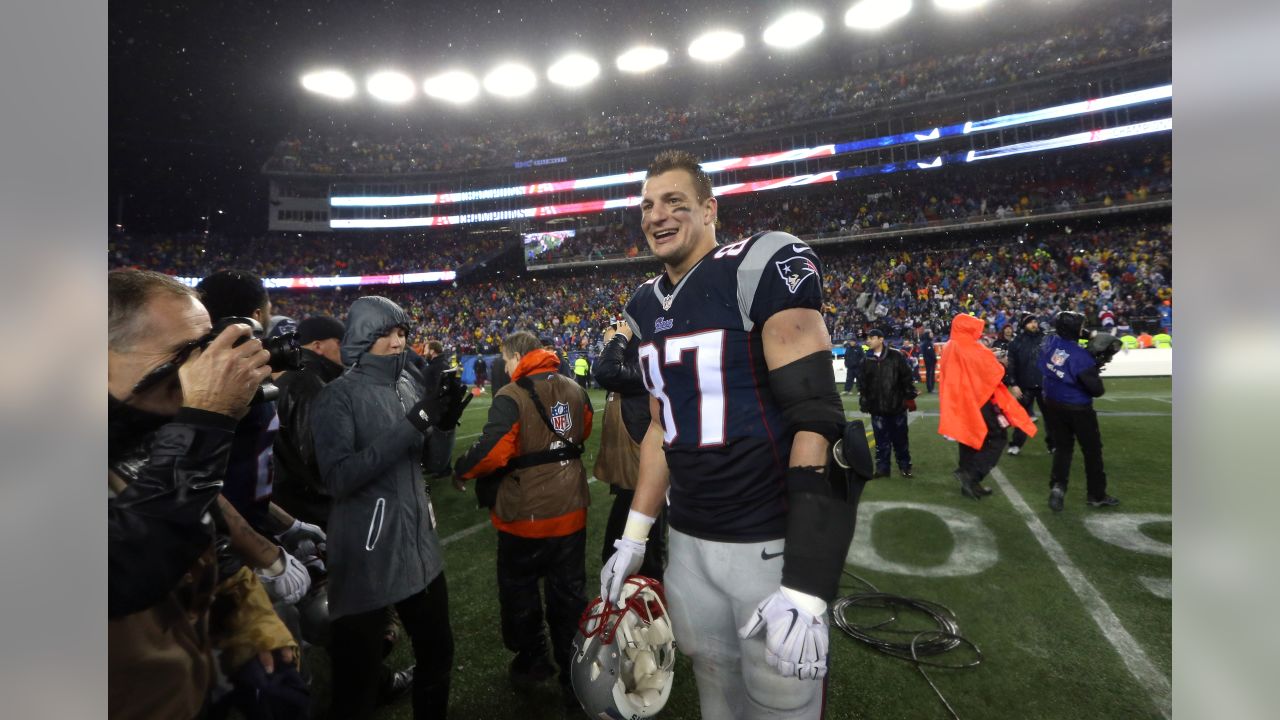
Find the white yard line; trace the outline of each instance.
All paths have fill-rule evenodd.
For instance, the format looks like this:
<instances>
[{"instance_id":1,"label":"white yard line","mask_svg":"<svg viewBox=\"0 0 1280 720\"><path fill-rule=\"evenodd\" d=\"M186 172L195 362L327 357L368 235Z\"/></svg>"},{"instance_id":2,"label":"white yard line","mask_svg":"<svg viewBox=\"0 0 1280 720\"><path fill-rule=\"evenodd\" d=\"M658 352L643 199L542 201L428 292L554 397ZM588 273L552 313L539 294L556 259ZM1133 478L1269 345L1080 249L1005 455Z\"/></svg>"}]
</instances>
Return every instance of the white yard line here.
<instances>
[{"instance_id":1,"label":"white yard line","mask_svg":"<svg viewBox=\"0 0 1280 720\"><path fill-rule=\"evenodd\" d=\"M1168 404L1173 406L1173 402L1171 399L1167 399L1162 397L1152 397L1148 399L1150 399L1159 402Z\"/></svg>"},{"instance_id":2,"label":"white yard line","mask_svg":"<svg viewBox=\"0 0 1280 720\"><path fill-rule=\"evenodd\" d=\"M1145 688L1158 709L1165 718L1171 718L1171 681L1153 665L1142 648L1126 629L1098 591L1074 564L1067 554L1000 469L995 468L991 474L1016 510L1023 518L1033 534L1082 603L1105 637L1113 646L1132 675Z\"/></svg>"}]
</instances>

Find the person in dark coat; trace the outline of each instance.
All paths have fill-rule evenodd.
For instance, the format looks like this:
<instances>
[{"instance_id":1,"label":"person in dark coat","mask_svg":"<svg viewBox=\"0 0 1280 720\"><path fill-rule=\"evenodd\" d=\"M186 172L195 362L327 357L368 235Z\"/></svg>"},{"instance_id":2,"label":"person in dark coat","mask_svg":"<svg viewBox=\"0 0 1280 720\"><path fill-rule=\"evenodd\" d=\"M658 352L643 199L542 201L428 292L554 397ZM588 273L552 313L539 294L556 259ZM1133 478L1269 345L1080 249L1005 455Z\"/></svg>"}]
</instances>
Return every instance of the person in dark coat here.
<instances>
[{"instance_id":1,"label":"person in dark coat","mask_svg":"<svg viewBox=\"0 0 1280 720\"><path fill-rule=\"evenodd\" d=\"M429 476L436 479L449 477L452 471L451 462L456 434L456 429L451 430L432 432L426 441L423 465ZM439 386L443 373L450 369L450 359L441 342L433 340L426 344L425 358L426 362L423 374L425 387L434 388Z\"/></svg>"},{"instance_id":2,"label":"person in dark coat","mask_svg":"<svg viewBox=\"0 0 1280 720\"><path fill-rule=\"evenodd\" d=\"M857 384L864 355L863 346L854 338L845 344L844 363L846 370L846 378L844 384L843 394L851 394L853 387Z\"/></svg>"},{"instance_id":3,"label":"person in dark coat","mask_svg":"<svg viewBox=\"0 0 1280 720\"><path fill-rule=\"evenodd\" d=\"M934 393L936 370L938 359L932 328L925 327L919 338L918 350L925 366L925 381L927 393Z\"/></svg>"},{"instance_id":4,"label":"person in dark coat","mask_svg":"<svg viewBox=\"0 0 1280 720\"><path fill-rule=\"evenodd\" d=\"M1034 418L1034 405L1039 404L1041 416L1045 416L1045 403L1042 391L1043 375L1039 362L1039 354L1045 338L1037 317L1029 312L1020 317L1018 334L1008 348L1008 376L1010 383L1010 391L1030 416ZM1015 427L1008 449L1009 455L1018 455L1028 439L1028 435ZM1046 426L1045 438L1046 448L1052 454L1054 441Z\"/></svg>"},{"instance_id":5,"label":"person in dark coat","mask_svg":"<svg viewBox=\"0 0 1280 720\"><path fill-rule=\"evenodd\" d=\"M342 374L341 343L345 328L341 322L331 317L318 316L305 319L297 327L297 341L301 349L301 368L284 372L276 381L279 392L277 403L280 426L274 441L274 501L295 517L323 528L327 526L332 499L321 477L316 459L310 419L315 398L324 387Z\"/></svg>"},{"instance_id":6,"label":"person in dark coat","mask_svg":"<svg viewBox=\"0 0 1280 720\"><path fill-rule=\"evenodd\" d=\"M875 328L868 332L867 341L869 349L863 361L859 387L859 406L861 411L870 415L875 439L876 477L889 476L890 451L895 455L901 474L905 477L913 477L908 431L908 411L914 410L917 393L914 374L903 354L885 343L883 330Z\"/></svg>"},{"instance_id":7,"label":"person in dark coat","mask_svg":"<svg viewBox=\"0 0 1280 720\"><path fill-rule=\"evenodd\" d=\"M387 671L380 663L387 606L394 605L412 643L416 665L412 694L415 719L446 716L453 646L442 551L434 514L419 465L425 434L455 428L462 398L442 399L440 393L424 391L408 368L406 336L410 321L403 309L385 297L360 297L351 306L342 345L342 360L349 370L320 391L311 420L319 468L333 501L328 534L329 603L333 694L331 718L370 718Z\"/></svg>"}]
</instances>

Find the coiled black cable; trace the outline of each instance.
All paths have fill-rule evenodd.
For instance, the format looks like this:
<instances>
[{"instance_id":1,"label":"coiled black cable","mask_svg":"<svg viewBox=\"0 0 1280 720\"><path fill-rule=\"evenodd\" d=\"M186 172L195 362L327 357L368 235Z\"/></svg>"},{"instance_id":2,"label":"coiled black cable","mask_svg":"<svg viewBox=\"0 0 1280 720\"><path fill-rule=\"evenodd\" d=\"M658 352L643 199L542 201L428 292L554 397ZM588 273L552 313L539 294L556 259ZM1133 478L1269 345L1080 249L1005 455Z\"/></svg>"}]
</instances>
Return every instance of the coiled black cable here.
<instances>
[{"instance_id":1,"label":"coiled black cable","mask_svg":"<svg viewBox=\"0 0 1280 720\"><path fill-rule=\"evenodd\" d=\"M961 720L925 670L925 666L950 669L965 669L977 667L983 661L983 655L976 644L959 634L959 626L954 613L948 608L938 603L880 592L873 584L845 569L844 574L869 588L870 592L849 594L837 598L830 607L832 623L850 636L884 654L910 662L925 679L946 708L954 720ZM849 620L845 613L852 608L886 609L890 614L890 618L871 624L858 624ZM935 627L931 629L900 629L891 626L898 622L899 611L921 614L931 619ZM967 662L952 664L926 659L944 654L961 646L971 648L975 658ZM905 642L888 639L882 635L909 637Z\"/></svg>"}]
</instances>

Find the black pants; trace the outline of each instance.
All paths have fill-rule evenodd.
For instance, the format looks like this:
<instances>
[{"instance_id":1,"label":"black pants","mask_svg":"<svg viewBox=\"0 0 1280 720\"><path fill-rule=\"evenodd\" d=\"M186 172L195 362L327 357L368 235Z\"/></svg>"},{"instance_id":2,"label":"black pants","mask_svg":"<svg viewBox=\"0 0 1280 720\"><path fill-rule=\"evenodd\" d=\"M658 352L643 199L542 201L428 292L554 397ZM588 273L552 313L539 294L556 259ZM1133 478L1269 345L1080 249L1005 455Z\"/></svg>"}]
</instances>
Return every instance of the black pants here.
<instances>
[{"instance_id":1,"label":"black pants","mask_svg":"<svg viewBox=\"0 0 1280 720\"><path fill-rule=\"evenodd\" d=\"M980 448L975 449L958 442L958 471L972 482L981 482L996 465L1008 441L1006 431L999 423L997 408L990 401L980 409L987 431Z\"/></svg>"},{"instance_id":2,"label":"black pants","mask_svg":"<svg viewBox=\"0 0 1280 720\"><path fill-rule=\"evenodd\" d=\"M611 486L610 492L615 496L607 521L602 552L602 565L615 553L614 542L622 536L635 491ZM666 510L664 505L650 530L644 559L637 573L661 581L665 565L666 529Z\"/></svg>"},{"instance_id":3,"label":"black pants","mask_svg":"<svg viewBox=\"0 0 1280 720\"><path fill-rule=\"evenodd\" d=\"M1041 417L1047 418L1047 413L1041 388L1022 388L1022 398L1018 401L1031 417L1035 418L1035 404L1039 405ZM1009 446L1021 448L1029 437L1021 430L1015 427ZM1052 451L1053 446L1051 429L1048 427L1047 419L1043 429L1045 437L1046 447Z\"/></svg>"},{"instance_id":4,"label":"black pants","mask_svg":"<svg viewBox=\"0 0 1280 720\"><path fill-rule=\"evenodd\" d=\"M1084 459L1088 499L1101 499L1107 495L1107 484L1102 455L1102 443L1096 413L1092 407L1064 406L1048 401L1045 408L1047 426L1054 440L1054 450L1049 486L1061 485L1065 493L1068 483L1075 443L1079 442Z\"/></svg>"},{"instance_id":5,"label":"black pants","mask_svg":"<svg viewBox=\"0 0 1280 720\"><path fill-rule=\"evenodd\" d=\"M446 717L454 646L448 613L448 594L444 574L442 573L424 590L394 605L412 643L416 666L413 687L413 717L417 720L442 718ZM373 716L380 686L385 682L389 670L381 663L383 638L387 617L385 607L363 613L345 616L331 621L332 699L330 717L336 719L364 720Z\"/></svg>"},{"instance_id":6,"label":"black pants","mask_svg":"<svg viewBox=\"0 0 1280 720\"><path fill-rule=\"evenodd\" d=\"M851 392L854 385L858 382L859 374L859 368L855 367L846 368L846 377L843 389L846 393Z\"/></svg>"},{"instance_id":7,"label":"black pants","mask_svg":"<svg viewBox=\"0 0 1280 720\"><path fill-rule=\"evenodd\" d=\"M580 616L586 607L585 586L585 528L571 535L549 538L526 538L498 531L497 574L503 643L508 649L526 657L546 654L546 635L543 629L544 616L538 581L544 581L546 604L545 620L550 632L553 659L559 667L561 683L568 684L572 643Z\"/></svg>"},{"instance_id":8,"label":"black pants","mask_svg":"<svg viewBox=\"0 0 1280 720\"><path fill-rule=\"evenodd\" d=\"M924 359L926 374L925 379L927 392L931 394L934 390L935 380L935 373L937 362L936 354L925 354Z\"/></svg>"},{"instance_id":9,"label":"black pants","mask_svg":"<svg viewBox=\"0 0 1280 720\"><path fill-rule=\"evenodd\" d=\"M909 469L912 465L909 447L908 422L908 414L905 412L894 415L871 415L874 438L876 443L875 454L875 462L877 471L887 472L889 468L891 449L900 469Z\"/></svg>"}]
</instances>

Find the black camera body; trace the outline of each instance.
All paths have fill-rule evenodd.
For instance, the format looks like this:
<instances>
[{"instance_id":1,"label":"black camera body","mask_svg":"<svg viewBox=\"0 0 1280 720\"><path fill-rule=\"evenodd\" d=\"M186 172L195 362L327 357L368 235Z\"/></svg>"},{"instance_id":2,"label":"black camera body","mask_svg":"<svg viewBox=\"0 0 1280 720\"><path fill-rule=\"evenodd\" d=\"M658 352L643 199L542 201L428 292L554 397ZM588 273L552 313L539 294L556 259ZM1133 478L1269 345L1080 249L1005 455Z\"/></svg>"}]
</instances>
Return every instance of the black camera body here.
<instances>
[{"instance_id":1,"label":"black camera body","mask_svg":"<svg viewBox=\"0 0 1280 720\"><path fill-rule=\"evenodd\" d=\"M264 328L256 321L245 317L230 316L219 319L214 323L211 331L200 341L200 347L204 348L229 326L236 324L249 325L253 330L254 336L259 338L263 346L269 353L268 363L273 373L301 369L301 347L297 341L296 332L292 329L268 338L261 337ZM249 404L274 401L279 396L279 388L267 377L255 393ZM236 347L248 339L243 337L235 343Z\"/></svg>"}]
</instances>

